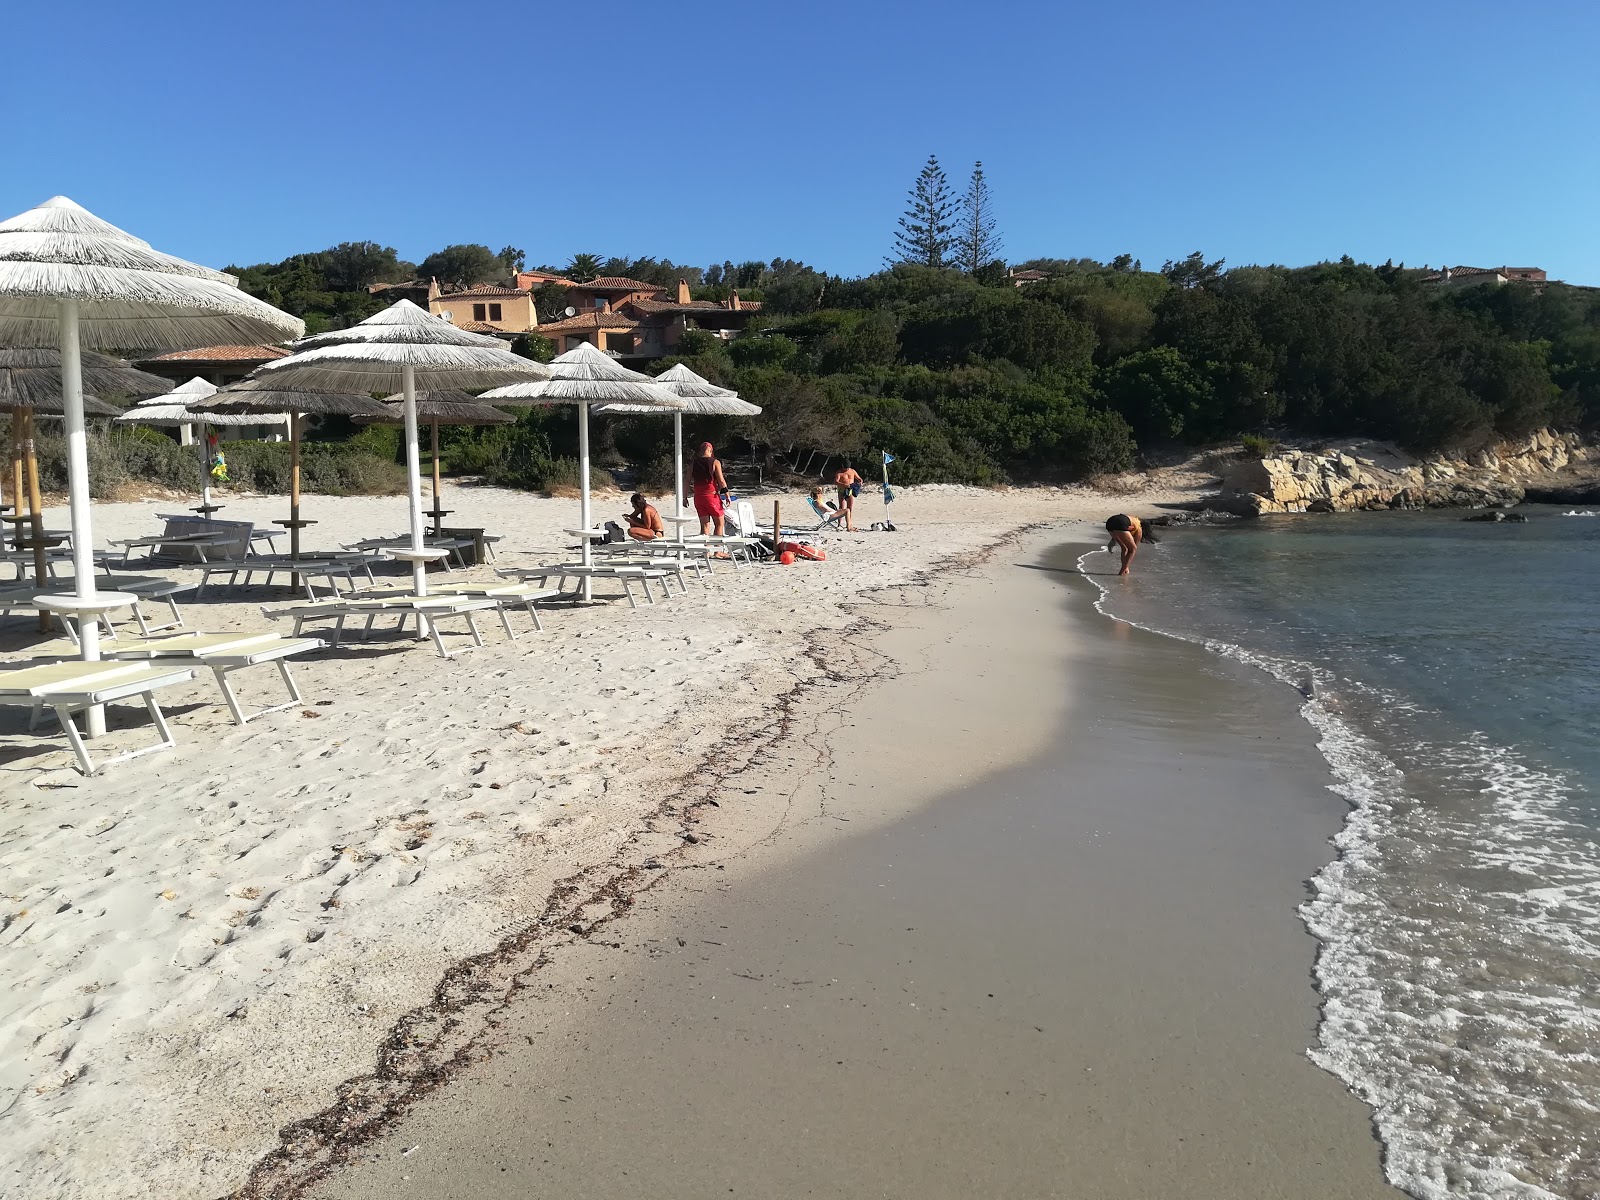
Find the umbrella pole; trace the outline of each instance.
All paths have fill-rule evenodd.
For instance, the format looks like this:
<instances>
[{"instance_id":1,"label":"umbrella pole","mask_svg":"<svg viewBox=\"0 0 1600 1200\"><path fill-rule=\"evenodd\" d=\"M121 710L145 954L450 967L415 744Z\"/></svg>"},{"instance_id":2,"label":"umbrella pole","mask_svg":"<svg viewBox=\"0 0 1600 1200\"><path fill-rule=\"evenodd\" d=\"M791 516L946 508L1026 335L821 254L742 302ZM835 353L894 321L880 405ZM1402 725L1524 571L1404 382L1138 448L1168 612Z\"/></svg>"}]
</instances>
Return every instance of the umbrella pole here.
<instances>
[{"instance_id":1,"label":"umbrella pole","mask_svg":"<svg viewBox=\"0 0 1600 1200\"><path fill-rule=\"evenodd\" d=\"M27 497L36 584L42 592L46 591L48 574L40 482L35 441L34 410L21 410L22 434L22 450L26 465ZM40 632L49 633L51 619L49 614L41 612L38 617ZM16 499L14 516L22 516L20 489ZM20 531L20 524L14 527Z\"/></svg>"},{"instance_id":2,"label":"umbrella pole","mask_svg":"<svg viewBox=\"0 0 1600 1200\"><path fill-rule=\"evenodd\" d=\"M201 515L203 520L210 520L211 512L210 477L210 465L207 452L206 423L200 422L197 426L196 444L201 470Z\"/></svg>"},{"instance_id":3,"label":"umbrella pole","mask_svg":"<svg viewBox=\"0 0 1600 1200\"><path fill-rule=\"evenodd\" d=\"M675 411L673 415L675 443L675 472L674 476L676 515L681 518L686 516L683 462L683 424L681 411ZM680 522L676 524L677 540L681 545L684 537L684 525Z\"/></svg>"},{"instance_id":4,"label":"umbrella pole","mask_svg":"<svg viewBox=\"0 0 1600 1200\"><path fill-rule=\"evenodd\" d=\"M581 402L578 406L579 416L580 524L584 532L582 539L582 563L587 569L592 563L592 544L589 535L591 522L589 420L589 405ZM586 570L581 583L581 595L584 602L592 601L592 580Z\"/></svg>"},{"instance_id":5,"label":"umbrella pole","mask_svg":"<svg viewBox=\"0 0 1600 1200\"><path fill-rule=\"evenodd\" d=\"M23 409L13 409L10 414L11 442L11 460L8 478L13 509L12 516L19 518L23 515L24 462L23 429ZM20 549L21 535L21 522L12 522L13 541L17 544L12 547Z\"/></svg>"},{"instance_id":6,"label":"umbrella pole","mask_svg":"<svg viewBox=\"0 0 1600 1200\"><path fill-rule=\"evenodd\" d=\"M300 553L300 515L301 493L300 444L300 414L293 411L290 415L290 558L297 559Z\"/></svg>"},{"instance_id":7,"label":"umbrella pole","mask_svg":"<svg viewBox=\"0 0 1600 1200\"><path fill-rule=\"evenodd\" d=\"M442 536L442 516L440 498L439 426L436 420L430 422L431 436L432 471L432 491L434 526L434 536Z\"/></svg>"},{"instance_id":8,"label":"umbrella pole","mask_svg":"<svg viewBox=\"0 0 1600 1200\"><path fill-rule=\"evenodd\" d=\"M404 421L405 428L411 549L419 553L424 547L424 534L422 518L420 472L414 367L407 363L403 368ZM425 562L420 556L413 561L413 575L414 593L420 596L426 594ZM427 636L425 619L419 615L419 634Z\"/></svg>"},{"instance_id":9,"label":"umbrella pole","mask_svg":"<svg viewBox=\"0 0 1600 1200\"><path fill-rule=\"evenodd\" d=\"M93 541L79 335L79 313L77 299L61 299L58 323L62 356L62 395L66 430L70 512L75 591L77 599L92 603L97 593L94 574ZM81 660L91 662L100 660L99 639L100 627L97 615L84 610L78 623ZM105 731L104 705L90 706L85 715L88 736L102 736Z\"/></svg>"}]
</instances>

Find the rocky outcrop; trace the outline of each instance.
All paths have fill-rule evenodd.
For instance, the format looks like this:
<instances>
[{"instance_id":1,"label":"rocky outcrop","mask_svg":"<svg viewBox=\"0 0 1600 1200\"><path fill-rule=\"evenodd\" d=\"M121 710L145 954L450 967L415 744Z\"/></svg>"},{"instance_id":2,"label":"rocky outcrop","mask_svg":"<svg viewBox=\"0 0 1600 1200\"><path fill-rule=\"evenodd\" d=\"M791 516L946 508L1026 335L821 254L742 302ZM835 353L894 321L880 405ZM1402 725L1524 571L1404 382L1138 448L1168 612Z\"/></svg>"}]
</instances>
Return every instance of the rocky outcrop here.
<instances>
[{"instance_id":1,"label":"rocky outcrop","mask_svg":"<svg viewBox=\"0 0 1600 1200\"><path fill-rule=\"evenodd\" d=\"M1464 458L1415 459L1381 443L1360 443L1316 451L1289 449L1268 458L1238 462L1223 475L1221 495L1208 502L1214 507L1250 517L1270 513L1351 511L1404 508L1503 507L1521 503L1530 484L1552 489L1574 484L1573 476L1588 474L1592 487L1600 473L1600 455L1577 436L1545 430L1517 443L1503 443Z\"/></svg>"}]
</instances>

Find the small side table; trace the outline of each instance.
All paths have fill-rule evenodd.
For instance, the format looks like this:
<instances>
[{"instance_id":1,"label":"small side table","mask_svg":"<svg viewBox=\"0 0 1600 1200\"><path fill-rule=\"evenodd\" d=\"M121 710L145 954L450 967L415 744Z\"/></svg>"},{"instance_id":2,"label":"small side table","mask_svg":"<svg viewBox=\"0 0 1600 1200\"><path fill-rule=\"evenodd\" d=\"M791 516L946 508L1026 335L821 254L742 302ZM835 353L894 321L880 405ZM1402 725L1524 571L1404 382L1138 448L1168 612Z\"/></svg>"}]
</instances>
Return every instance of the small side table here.
<instances>
[{"instance_id":1,"label":"small side table","mask_svg":"<svg viewBox=\"0 0 1600 1200\"><path fill-rule=\"evenodd\" d=\"M71 594L34 595L33 602L40 610L58 616L74 641L80 640L80 635L73 623L80 627L86 618L93 621L104 621L111 635L116 636L108 614L123 608L135 608L139 602L139 597L128 592L97 592L94 596L86 598Z\"/></svg>"}]
</instances>

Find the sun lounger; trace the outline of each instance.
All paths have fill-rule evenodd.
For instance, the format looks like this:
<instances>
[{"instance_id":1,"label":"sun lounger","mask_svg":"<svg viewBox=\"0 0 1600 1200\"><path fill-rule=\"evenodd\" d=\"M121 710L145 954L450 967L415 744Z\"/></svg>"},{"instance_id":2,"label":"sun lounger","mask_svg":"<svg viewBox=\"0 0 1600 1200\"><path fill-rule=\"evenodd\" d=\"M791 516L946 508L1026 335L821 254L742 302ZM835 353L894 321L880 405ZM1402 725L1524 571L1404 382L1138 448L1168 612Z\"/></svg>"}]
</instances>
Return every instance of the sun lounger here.
<instances>
[{"instance_id":1,"label":"sun lounger","mask_svg":"<svg viewBox=\"0 0 1600 1200\"><path fill-rule=\"evenodd\" d=\"M443 549L448 552L441 564L450 569L449 557L454 557L457 566L464 568L467 564L464 553L466 549L475 547L475 540L469 537L428 535L423 542L425 548ZM409 548L411 543L408 535L397 535L392 537L365 539L357 542L343 545L346 550L357 551L378 551Z\"/></svg>"},{"instance_id":2,"label":"sun lounger","mask_svg":"<svg viewBox=\"0 0 1600 1200\"><path fill-rule=\"evenodd\" d=\"M671 594L666 581L677 573L660 566L610 564L558 564L551 566L522 567L498 569L496 573L501 577L525 580L537 580L542 587L552 578L558 579L558 587L563 587L567 579L613 579L621 583L630 607L636 609L637 605L632 586L635 581L641 584L648 603L656 603L650 588L651 581L660 582L664 597L670 599Z\"/></svg>"},{"instance_id":3,"label":"sun lounger","mask_svg":"<svg viewBox=\"0 0 1600 1200\"><path fill-rule=\"evenodd\" d=\"M508 581L503 583L474 583L430 585L430 595L446 595L489 599L494 601L500 614L503 626L509 638L516 640L506 612L509 607L519 605L525 608L532 620L536 631L542 632L544 627L536 606L536 601L555 598L561 594L558 590L523 582Z\"/></svg>"},{"instance_id":4,"label":"sun lounger","mask_svg":"<svg viewBox=\"0 0 1600 1200\"><path fill-rule=\"evenodd\" d=\"M288 665L287 658L322 648L326 644L319 639L287 638L272 633L244 634L189 633L160 638L126 640L101 648L105 657L123 660L176 660L210 669L236 722L242 726L250 719L299 705L302 698ZM268 663L275 665L289 695L287 702L259 708L247 714L241 706L227 676L244 668Z\"/></svg>"},{"instance_id":5,"label":"sun lounger","mask_svg":"<svg viewBox=\"0 0 1600 1200\"><path fill-rule=\"evenodd\" d=\"M56 662L0 671L0 703L15 705L26 704L31 708L29 728L34 728L44 708L52 709L84 775L91 775L109 765L173 746L176 742L152 693L159 688L191 680L195 675L192 669L158 668L145 663L105 662ZM142 747L94 763L72 717L94 706L135 697L142 699L160 739L156 744Z\"/></svg>"},{"instance_id":6,"label":"sun lounger","mask_svg":"<svg viewBox=\"0 0 1600 1200\"><path fill-rule=\"evenodd\" d=\"M267 586L271 586L275 575L286 574L298 577L308 599L315 597L310 581L323 578L332 592L339 593L338 581L343 579L346 592L356 589L356 574L364 574L369 583L375 582L371 569L374 557L362 554L318 554L294 558L284 556L268 555L205 565L199 568L201 575L197 599L214 577L227 576L227 586L239 585L239 576L243 575L243 586L249 586L255 574L265 573Z\"/></svg>"},{"instance_id":7,"label":"sun lounger","mask_svg":"<svg viewBox=\"0 0 1600 1200\"><path fill-rule=\"evenodd\" d=\"M463 618L476 648L484 644L475 618L477 613L499 607L495 600L485 598L443 595L434 596L363 594L349 595L263 606L262 613L270 619L293 618L295 637L300 636L307 621L331 621L335 623L331 644L337 646L341 640L345 621L352 617L366 617L362 637L367 637L377 617L393 615L399 618L398 629L403 629L408 619L417 618L424 636L431 637L440 656L449 660L465 650L446 651L438 626L443 619Z\"/></svg>"}]
</instances>

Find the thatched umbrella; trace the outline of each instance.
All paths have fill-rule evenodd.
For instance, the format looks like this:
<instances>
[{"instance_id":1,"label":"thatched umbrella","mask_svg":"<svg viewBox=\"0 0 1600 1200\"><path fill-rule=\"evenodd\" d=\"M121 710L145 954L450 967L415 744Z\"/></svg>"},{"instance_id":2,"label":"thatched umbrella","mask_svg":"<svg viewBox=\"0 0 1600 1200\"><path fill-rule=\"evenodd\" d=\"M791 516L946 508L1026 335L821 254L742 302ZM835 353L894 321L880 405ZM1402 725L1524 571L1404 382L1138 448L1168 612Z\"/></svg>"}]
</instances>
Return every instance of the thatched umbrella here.
<instances>
[{"instance_id":1,"label":"thatched umbrella","mask_svg":"<svg viewBox=\"0 0 1600 1200\"><path fill-rule=\"evenodd\" d=\"M32 546L36 581L42 592L47 588L47 564L34 425L35 415L64 416L60 348L0 348L0 410L11 414L12 436L9 480L13 511L8 518L15 533L12 541L18 548ZM91 352L82 355L82 379L90 393L116 395L143 395L171 388L169 380L138 370L118 359ZM114 416L122 410L86 393L83 400L86 416ZM25 541L21 533L24 522L31 526L31 537ZM48 630L49 616L40 614L41 630Z\"/></svg>"},{"instance_id":2,"label":"thatched umbrella","mask_svg":"<svg viewBox=\"0 0 1600 1200\"><path fill-rule=\"evenodd\" d=\"M433 508L427 512L433 519L435 536L441 533L444 513L440 503L439 425L489 426L514 423L514 417L490 405L478 402L471 393L431 391L417 393L416 408L418 421L429 424L430 429ZM362 416L355 418L362 423L404 423L403 407L392 403L382 405L387 411L385 416Z\"/></svg>"},{"instance_id":3,"label":"thatched umbrella","mask_svg":"<svg viewBox=\"0 0 1600 1200\"><path fill-rule=\"evenodd\" d=\"M0 346L60 345L76 595L80 605L92 605L96 598L80 346L173 350L203 344L269 342L301 335L304 323L242 292L232 276L155 251L149 244L98 218L65 197L57 196L36 208L0 223ZM82 620L81 653L88 662L99 658L98 627L94 619ZM87 717L91 736L104 732L104 711L96 706Z\"/></svg>"},{"instance_id":4,"label":"thatched umbrella","mask_svg":"<svg viewBox=\"0 0 1600 1200\"><path fill-rule=\"evenodd\" d=\"M207 420L228 421L244 424L272 419L271 414L288 421L290 440L290 517L285 521L275 521L289 530L291 558L298 558L300 551L300 529L311 523L300 519L300 467L301 421L304 416L339 415L356 417L387 411L384 406L366 394L319 392L281 387L274 383L247 379L213 391L209 397L196 401L192 408L196 417Z\"/></svg>"},{"instance_id":5,"label":"thatched umbrella","mask_svg":"<svg viewBox=\"0 0 1600 1200\"><path fill-rule=\"evenodd\" d=\"M586 535L582 538L582 561L586 567L593 560L589 534L591 524L589 430L588 417L591 404L626 403L667 410L683 408L686 403L642 374L626 368L588 342L551 360L549 382L532 384L520 383L493 389L480 395L480 400L498 404L577 405L579 413L580 522ZM587 575L582 582L582 595L586 601L593 595Z\"/></svg>"},{"instance_id":6,"label":"thatched umbrella","mask_svg":"<svg viewBox=\"0 0 1600 1200\"><path fill-rule=\"evenodd\" d=\"M466 332L403 299L382 312L350 328L307 337L296 344L293 355L259 366L250 378L272 386L350 393L371 392L400 393L405 421L411 536L414 587L418 595L426 593L422 516L416 406L417 387L478 389L519 380L542 380L549 375L544 365L511 354L498 339Z\"/></svg>"},{"instance_id":7,"label":"thatched umbrella","mask_svg":"<svg viewBox=\"0 0 1600 1200\"><path fill-rule=\"evenodd\" d=\"M749 416L758 415L762 410L759 406L739 398L736 392L712 384L680 362L654 379L655 383L666 388L685 402L685 407L674 411L675 470L674 475L676 510L678 517L686 516L684 473L683 414ZM660 413L660 409L646 406L617 404L603 406L596 411L608 414L643 414Z\"/></svg>"},{"instance_id":8,"label":"thatched umbrella","mask_svg":"<svg viewBox=\"0 0 1600 1200\"><path fill-rule=\"evenodd\" d=\"M274 425L287 423L289 417L281 411L243 417L200 413L194 406L213 396L218 390L218 386L198 376L166 393L142 400L115 418L116 423L175 428L198 425L196 441L201 471L201 504L195 509L206 520L221 507L211 503L210 480L213 465L210 458L206 425L232 426Z\"/></svg>"}]
</instances>

